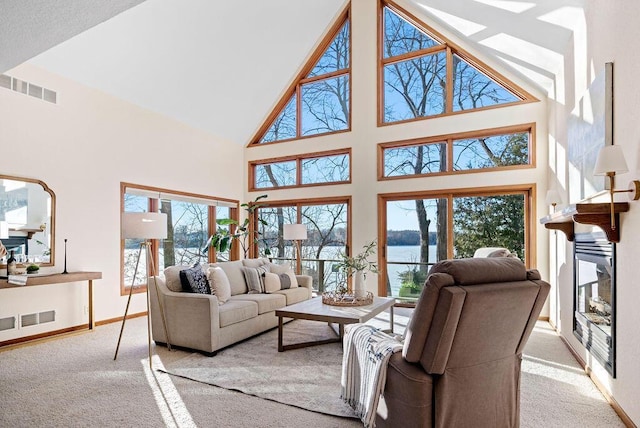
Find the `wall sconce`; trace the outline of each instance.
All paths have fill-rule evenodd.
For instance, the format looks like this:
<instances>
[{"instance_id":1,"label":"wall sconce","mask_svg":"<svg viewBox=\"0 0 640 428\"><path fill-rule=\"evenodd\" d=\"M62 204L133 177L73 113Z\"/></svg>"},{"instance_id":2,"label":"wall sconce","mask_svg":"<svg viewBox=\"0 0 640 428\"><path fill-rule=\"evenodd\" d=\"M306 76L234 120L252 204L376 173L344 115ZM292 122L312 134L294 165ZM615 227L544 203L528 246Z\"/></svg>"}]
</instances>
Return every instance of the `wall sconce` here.
<instances>
[{"instance_id":1,"label":"wall sconce","mask_svg":"<svg viewBox=\"0 0 640 428\"><path fill-rule=\"evenodd\" d=\"M624 190L615 190L615 182L614 178L616 173L624 173L628 172L628 168L621 146L610 145L600 148L594 170L594 175L606 175L609 179L609 185L611 216L611 228L615 230L614 193L621 193L628 192L630 200L636 200L640 199L640 181L634 180L630 183L629 188Z\"/></svg>"},{"instance_id":2,"label":"wall sconce","mask_svg":"<svg viewBox=\"0 0 640 428\"><path fill-rule=\"evenodd\" d=\"M562 202L562 199L559 193L556 189L551 189L547 191L545 201L547 205L551 205L553 207L554 213L556 209L556 205Z\"/></svg>"}]
</instances>

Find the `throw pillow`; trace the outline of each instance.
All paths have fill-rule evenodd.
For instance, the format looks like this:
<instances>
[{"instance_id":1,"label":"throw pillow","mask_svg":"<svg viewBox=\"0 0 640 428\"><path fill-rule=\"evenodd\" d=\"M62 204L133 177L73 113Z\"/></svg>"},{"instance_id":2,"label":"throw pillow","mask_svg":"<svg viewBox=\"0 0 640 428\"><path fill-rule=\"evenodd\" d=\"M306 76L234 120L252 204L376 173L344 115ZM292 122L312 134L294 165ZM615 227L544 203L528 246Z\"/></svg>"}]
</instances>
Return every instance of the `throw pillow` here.
<instances>
[{"instance_id":1,"label":"throw pillow","mask_svg":"<svg viewBox=\"0 0 640 428\"><path fill-rule=\"evenodd\" d=\"M269 271L270 272L278 274L285 273L291 270L291 269L290 265L286 264L280 264L268 263Z\"/></svg>"},{"instance_id":2,"label":"throw pillow","mask_svg":"<svg viewBox=\"0 0 640 428\"><path fill-rule=\"evenodd\" d=\"M282 274L280 275L285 275L289 277L290 287L288 288L297 288L298 286L298 284L296 276L293 270L289 269L289 270L285 272Z\"/></svg>"},{"instance_id":3,"label":"throw pillow","mask_svg":"<svg viewBox=\"0 0 640 428\"><path fill-rule=\"evenodd\" d=\"M248 294L256 294L264 292L264 276L269 270L267 266L262 266L256 268L246 267L242 267L242 270L248 290Z\"/></svg>"},{"instance_id":4,"label":"throw pillow","mask_svg":"<svg viewBox=\"0 0 640 428\"><path fill-rule=\"evenodd\" d=\"M285 290L291 287L291 278L285 273L278 274L276 273L267 272L264 276L264 293L272 293L279 290Z\"/></svg>"},{"instance_id":5,"label":"throw pillow","mask_svg":"<svg viewBox=\"0 0 640 428\"><path fill-rule=\"evenodd\" d=\"M204 294L210 294L211 292L209 283L205 274L201 266L197 262L193 267L179 271L179 274L183 289L183 291Z\"/></svg>"},{"instance_id":6,"label":"throw pillow","mask_svg":"<svg viewBox=\"0 0 640 428\"><path fill-rule=\"evenodd\" d=\"M291 277L289 273L285 273L279 274L269 272L264 274L264 285L265 293L273 293L271 292L292 288L292 282ZM297 281L295 285L297 288Z\"/></svg>"},{"instance_id":7,"label":"throw pillow","mask_svg":"<svg viewBox=\"0 0 640 428\"><path fill-rule=\"evenodd\" d=\"M269 272L274 273L279 275L283 274L287 274L290 279L290 284L291 284L289 288L295 288L299 286L297 280L296 275L292 269L289 264L280 264L268 263L267 266L269 268Z\"/></svg>"},{"instance_id":8,"label":"throw pillow","mask_svg":"<svg viewBox=\"0 0 640 428\"><path fill-rule=\"evenodd\" d=\"M176 265L174 266L170 266L164 269L164 273L166 285L168 289L174 292L182 292L183 290L182 284L180 279L179 272L190 267L191 266L185 265Z\"/></svg>"},{"instance_id":9,"label":"throw pillow","mask_svg":"<svg viewBox=\"0 0 640 428\"><path fill-rule=\"evenodd\" d=\"M207 270L207 274L211 288L211 293L215 295L218 300L218 304L221 305L227 302L231 296L231 291L229 279L223 269L219 267L211 267Z\"/></svg>"}]
</instances>

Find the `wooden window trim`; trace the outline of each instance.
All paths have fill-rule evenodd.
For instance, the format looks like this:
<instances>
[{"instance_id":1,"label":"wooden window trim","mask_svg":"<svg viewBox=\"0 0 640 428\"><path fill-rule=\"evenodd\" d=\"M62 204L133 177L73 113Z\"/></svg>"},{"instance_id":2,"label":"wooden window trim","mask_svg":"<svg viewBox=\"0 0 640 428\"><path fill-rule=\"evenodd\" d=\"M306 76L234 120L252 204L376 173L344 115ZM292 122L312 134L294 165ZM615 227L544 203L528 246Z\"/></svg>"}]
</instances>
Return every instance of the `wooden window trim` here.
<instances>
[{"instance_id":1,"label":"wooden window trim","mask_svg":"<svg viewBox=\"0 0 640 428\"><path fill-rule=\"evenodd\" d=\"M453 115L506 107L540 101L536 97L503 75L475 57L458 45L454 43L437 31L391 0L379 0L377 17L378 21L377 49L378 55L377 127L381 127ZM423 52L436 52L444 49L447 51L446 67L447 79L447 88L445 96L445 113L390 122L384 122L384 68L387 64L415 58L423 55ZM453 54L458 56L499 85L521 100L477 108L469 110L453 111L453 90L452 86L453 74ZM384 7L387 7L406 21L425 32L429 37L440 43L440 45L384 59Z\"/></svg>"},{"instance_id":2,"label":"wooden window trim","mask_svg":"<svg viewBox=\"0 0 640 428\"><path fill-rule=\"evenodd\" d=\"M235 204L235 207L229 207L229 214L230 218L237 220L239 219L239 201L237 200L174 190L163 188L124 182L120 182L120 214L124 213L125 194L127 193L127 189L133 189L156 193L159 195L170 195L206 200L224 202L228 204ZM124 272L125 266L124 262L125 240L120 238L120 292L121 296L129 293L130 286L125 283ZM215 206L209 204L208 211L208 220L207 222L210 235L217 229L217 225L215 215ZM159 240L152 240L150 249L152 259L158 275L159 257ZM158 198L148 198L148 212L157 212L159 209ZM233 245L231 250L230 257L233 261L239 259L239 250L237 245ZM147 284L142 284L134 289L132 293L141 293L146 292ZM215 250L213 248L208 254L208 258L209 262L214 262L216 258Z\"/></svg>"},{"instance_id":3,"label":"wooden window trim","mask_svg":"<svg viewBox=\"0 0 640 428\"><path fill-rule=\"evenodd\" d=\"M390 193L378 194L378 266L379 270L378 279L378 296L386 296L386 257L387 235L386 231L387 217L386 205L388 201L444 198L448 199L447 208L447 249L449 258L453 258L453 199L460 197L480 197L484 196L520 194L524 195L524 222L525 226L524 241L526 252L524 263L529 268L536 266L537 259L535 201L537 197L537 187L535 183L528 183L503 186L489 186L470 188L457 188L434 190Z\"/></svg>"},{"instance_id":4,"label":"wooden window trim","mask_svg":"<svg viewBox=\"0 0 640 428\"><path fill-rule=\"evenodd\" d=\"M499 127L434 136L397 141L378 144L377 157L377 175L378 181L419 178L446 175L453 175L511 170L530 169L536 167L536 158L535 154L536 150L536 123L529 123L525 124L513 125L503 127ZM453 142L457 140L486 137L490 137L521 132L529 132L529 161L527 164L463 170L453 170ZM384 175L385 150L389 149L434 144L446 144L447 148L447 171L400 176L388 177Z\"/></svg>"},{"instance_id":5,"label":"wooden window trim","mask_svg":"<svg viewBox=\"0 0 640 428\"><path fill-rule=\"evenodd\" d=\"M337 149L328 151L307 153L264 159L249 161L248 166L248 190L252 192L309 187L348 184L352 182L352 148L346 148L344 149ZM349 158L349 165L348 169L349 175L349 180L330 182L302 184L302 162L305 160L329 157L338 155L347 155ZM296 161L296 184L283 186L271 187L266 187L262 188L256 187L255 178L256 180L255 168L260 165L265 165L283 162L289 162Z\"/></svg>"},{"instance_id":6,"label":"wooden window trim","mask_svg":"<svg viewBox=\"0 0 640 428\"><path fill-rule=\"evenodd\" d=\"M248 148L294 141L305 138L324 136L351 131L352 115L352 51L353 47L352 38L351 5L348 1L344 8L317 47L304 66L296 76L260 127L249 141ZM302 84L312 81L326 79L338 75L349 75L349 110L348 125L346 129L318 134L301 136L301 93L300 88ZM319 76L307 77L342 27L347 22L349 22L349 67ZM296 100L296 137L282 140L261 143L260 141L295 93Z\"/></svg>"}]
</instances>

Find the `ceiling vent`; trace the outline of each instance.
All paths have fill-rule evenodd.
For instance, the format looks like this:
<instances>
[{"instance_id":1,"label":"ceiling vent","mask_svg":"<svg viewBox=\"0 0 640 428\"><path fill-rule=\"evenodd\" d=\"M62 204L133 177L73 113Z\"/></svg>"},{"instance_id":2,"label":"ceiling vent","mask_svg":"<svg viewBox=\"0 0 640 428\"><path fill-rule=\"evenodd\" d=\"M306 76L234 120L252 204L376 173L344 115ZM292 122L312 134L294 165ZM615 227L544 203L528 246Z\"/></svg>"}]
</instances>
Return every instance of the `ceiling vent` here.
<instances>
[{"instance_id":1,"label":"ceiling vent","mask_svg":"<svg viewBox=\"0 0 640 428\"><path fill-rule=\"evenodd\" d=\"M54 91L32 83L21 80L5 74L0 74L0 87L4 88L46 101L50 103L57 104L57 93Z\"/></svg>"}]
</instances>

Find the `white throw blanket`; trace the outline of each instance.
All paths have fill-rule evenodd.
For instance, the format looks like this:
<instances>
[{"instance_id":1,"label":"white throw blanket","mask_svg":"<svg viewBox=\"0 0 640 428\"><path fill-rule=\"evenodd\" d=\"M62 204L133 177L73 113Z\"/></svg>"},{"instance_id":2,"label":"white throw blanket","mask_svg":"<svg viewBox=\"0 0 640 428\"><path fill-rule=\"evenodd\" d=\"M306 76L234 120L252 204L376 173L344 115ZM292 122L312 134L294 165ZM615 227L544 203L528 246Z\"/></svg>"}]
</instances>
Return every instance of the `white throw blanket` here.
<instances>
[{"instance_id":1,"label":"white throw blanket","mask_svg":"<svg viewBox=\"0 0 640 428\"><path fill-rule=\"evenodd\" d=\"M394 337L388 335L369 325L360 324L351 328L345 336L344 342L341 384L341 398L350 405L367 428L375 426L375 417L379 399L384 389L386 378L387 364L392 354L401 350L403 345Z\"/></svg>"}]
</instances>

